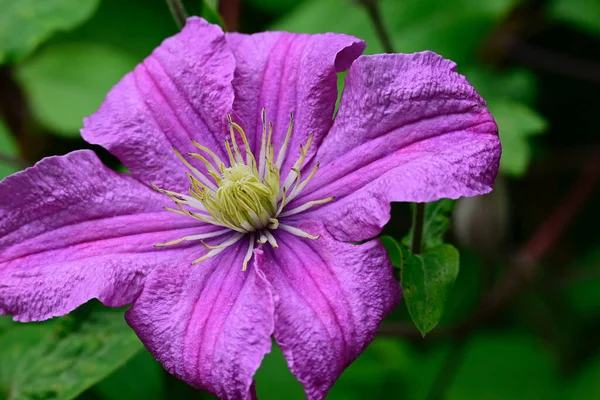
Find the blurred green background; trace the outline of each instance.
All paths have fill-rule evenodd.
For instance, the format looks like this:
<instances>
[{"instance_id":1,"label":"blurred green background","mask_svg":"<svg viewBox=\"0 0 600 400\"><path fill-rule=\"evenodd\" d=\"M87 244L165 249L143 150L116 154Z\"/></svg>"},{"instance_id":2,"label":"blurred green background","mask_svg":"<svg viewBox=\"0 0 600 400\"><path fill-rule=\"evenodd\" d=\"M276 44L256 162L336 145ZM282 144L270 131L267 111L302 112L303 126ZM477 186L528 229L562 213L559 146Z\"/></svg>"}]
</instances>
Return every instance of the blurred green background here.
<instances>
[{"instance_id":1,"label":"blurred green background","mask_svg":"<svg viewBox=\"0 0 600 400\"><path fill-rule=\"evenodd\" d=\"M378 14L396 52L435 51L457 62L459 72L464 74L486 100L498 124L504 149L497 189L489 196L458 201L446 239L460 250L460 271L439 326L423 339L414 327L403 303L382 325L380 335L334 386L328 399L600 399L600 221L598 184L600 172L600 0L302 0L186 0L189 14L211 15L210 10L219 10L228 29L250 33L272 29L312 33L331 31L352 34L367 40L367 54L385 51L370 10ZM108 165L118 168L118 161L101 149L87 145L78 134L84 117L95 111L110 88L165 38L178 31L164 0L0 0L0 179L45 157L81 148L94 148ZM145 349L123 320L123 310L106 310L93 301L68 316L41 323L24 325L11 322L9 317L0 317L0 399L189 399L211 398L170 377ZM303 391L288 370L280 352L275 346L256 375L259 399L303 399ZM397 204L384 234L401 241L411 225L409 205Z\"/></svg>"}]
</instances>

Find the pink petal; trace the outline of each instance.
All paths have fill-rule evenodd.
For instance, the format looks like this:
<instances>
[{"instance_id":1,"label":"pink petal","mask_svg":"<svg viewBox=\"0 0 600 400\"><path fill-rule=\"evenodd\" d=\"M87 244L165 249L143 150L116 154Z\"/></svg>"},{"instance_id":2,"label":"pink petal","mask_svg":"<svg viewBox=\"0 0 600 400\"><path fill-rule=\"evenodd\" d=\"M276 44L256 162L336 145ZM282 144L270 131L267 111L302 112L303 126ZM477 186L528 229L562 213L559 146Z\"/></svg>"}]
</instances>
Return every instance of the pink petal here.
<instances>
[{"instance_id":1,"label":"pink petal","mask_svg":"<svg viewBox=\"0 0 600 400\"><path fill-rule=\"evenodd\" d=\"M275 337L285 356L292 372L303 385L309 399L322 399L347 366L355 360L374 338L377 327L383 318L400 300L399 284L394 280L390 263L386 251L378 241L372 241L359 246L339 242L332 238L322 226L315 224L308 224L301 227L313 234L322 234L321 238L314 241L297 237L279 230L275 233L280 246L277 250L265 245L265 274L273 287L275 298Z\"/></svg>"},{"instance_id":2,"label":"pink petal","mask_svg":"<svg viewBox=\"0 0 600 400\"><path fill-rule=\"evenodd\" d=\"M148 271L157 266L176 265L184 254L198 251L192 248L155 249L154 244L205 231L209 227L197 227L195 221L174 215L161 209L164 197L129 176L115 173L104 166L90 150L74 152L62 157L46 158L33 167L0 181L0 314L12 314L17 321L41 320L68 313L91 298L98 298L107 306L119 307L132 303L138 295Z\"/></svg>"},{"instance_id":3,"label":"pink petal","mask_svg":"<svg viewBox=\"0 0 600 400\"><path fill-rule=\"evenodd\" d=\"M158 267L148 277L143 292L126 316L128 321L153 355L161 362L168 371L192 385L209 391L221 398L234 399L251 399L252 378L264 355L270 351L273 328L273 301L270 286L259 269L263 257L259 249L255 253L255 259L245 272L240 271L248 244L247 240L242 240L216 256L206 260L193 267L188 265Z\"/></svg>"},{"instance_id":4,"label":"pink petal","mask_svg":"<svg viewBox=\"0 0 600 400\"><path fill-rule=\"evenodd\" d=\"M167 39L147 58L113 88L99 110L84 121L83 136L88 142L101 145L113 153L129 168L133 175L145 183L151 181L159 186L171 189L187 190L189 184L185 175L186 169L176 157L172 149L173 145L182 152L199 151L190 143L193 139L209 147L219 155L225 157L223 141L227 133L226 114L231 111L233 100L233 89L231 85L235 62L220 28L198 18L190 18L185 27L179 34Z\"/></svg>"},{"instance_id":5,"label":"pink petal","mask_svg":"<svg viewBox=\"0 0 600 400\"><path fill-rule=\"evenodd\" d=\"M266 107L267 120L274 122L274 141L276 152L283 142L289 125L290 113L293 113L295 122L287 158L283 170L285 175L299 156L299 146L305 143L312 132L318 145L331 126L334 108L337 96L337 73L348 69L353 61L361 54L366 46L362 40L347 35L335 34L307 35L282 32L266 32L252 35L233 33L226 34L228 43L234 54L236 61L236 69L233 83L235 91L234 111L236 117L251 139L255 151L258 152L262 133L261 110Z\"/></svg>"},{"instance_id":6,"label":"pink petal","mask_svg":"<svg viewBox=\"0 0 600 400\"><path fill-rule=\"evenodd\" d=\"M407 54L364 56L355 61L348 74L339 112L330 132L323 142L315 158L323 165L314 179L290 208L309 200L335 196L336 201L301 215L305 219L325 220L337 240L358 241L377 235L389 219L390 201L428 202L443 198L455 198L486 193L491 190L498 168L501 149L496 125L483 100L462 76L456 73L454 63L430 52Z\"/></svg>"}]
</instances>

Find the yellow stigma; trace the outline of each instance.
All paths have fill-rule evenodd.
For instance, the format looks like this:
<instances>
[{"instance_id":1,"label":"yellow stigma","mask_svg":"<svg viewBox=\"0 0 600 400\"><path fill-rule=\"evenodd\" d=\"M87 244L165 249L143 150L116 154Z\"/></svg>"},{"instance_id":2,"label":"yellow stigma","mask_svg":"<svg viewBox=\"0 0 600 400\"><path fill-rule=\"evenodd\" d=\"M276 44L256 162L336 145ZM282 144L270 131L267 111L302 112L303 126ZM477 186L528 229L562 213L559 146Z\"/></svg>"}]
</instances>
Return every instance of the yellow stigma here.
<instances>
[{"instance_id":1,"label":"yellow stigma","mask_svg":"<svg viewBox=\"0 0 600 400\"><path fill-rule=\"evenodd\" d=\"M287 154L287 149L293 128L293 116L290 114L290 122L284 142L276 155L271 141L273 129L272 123L267 124L264 108L262 112L263 129L260 152L258 162L251 150L247 137L243 129L228 116L230 135L230 139L225 141L229 166L216 154L209 149L194 141L193 144L205 154L189 153L187 155L202 162L206 169L206 174L190 164L177 149L173 149L178 157L191 172L187 174L191 184L189 195L152 187L171 198L177 204L177 209L165 208L175 213L189 216L210 224L224 228L214 232L189 236L166 243L157 244L158 247L174 245L186 241L201 240L208 252L193 262L195 264L217 254L245 237L249 238L249 244L243 263L242 270L246 269L256 243L261 244L268 243L275 248L279 247L272 231L280 229L295 235L316 240L318 237L281 222L282 218L300 213L314 206L332 201L333 197L308 202L289 210L285 208L300 192L314 176L320 167L318 163L303 181L301 171L312 141L312 134L304 146L300 146L300 156L282 183L280 179L280 170ZM219 244L209 245L202 240L224 236ZM243 154L237 139L238 134L243 145Z\"/></svg>"}]
</instances>

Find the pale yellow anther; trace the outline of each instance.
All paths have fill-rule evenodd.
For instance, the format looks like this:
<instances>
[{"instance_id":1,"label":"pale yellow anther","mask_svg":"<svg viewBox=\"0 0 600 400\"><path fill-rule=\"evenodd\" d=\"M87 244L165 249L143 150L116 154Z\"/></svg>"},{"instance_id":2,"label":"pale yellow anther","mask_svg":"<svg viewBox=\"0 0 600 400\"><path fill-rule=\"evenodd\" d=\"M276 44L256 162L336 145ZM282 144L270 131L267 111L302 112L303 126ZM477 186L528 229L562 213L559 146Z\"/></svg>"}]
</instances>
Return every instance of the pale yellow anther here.
<instances>
[{"instance_id":1,"label":"pale yellow anther","mask_svg":"<svg viewBox=\"0 0 600 400\"><path fill-rule=\"evenodd\" d=\"M199 150L203 151L209 155L213 160L215 165L216 165L220 168L221 165L224 165L224 163L219 156L218 156L212 151L206 147L200 144L194 140L192 140L193 145L199 149Z\"/></svg>"}]
</instances>

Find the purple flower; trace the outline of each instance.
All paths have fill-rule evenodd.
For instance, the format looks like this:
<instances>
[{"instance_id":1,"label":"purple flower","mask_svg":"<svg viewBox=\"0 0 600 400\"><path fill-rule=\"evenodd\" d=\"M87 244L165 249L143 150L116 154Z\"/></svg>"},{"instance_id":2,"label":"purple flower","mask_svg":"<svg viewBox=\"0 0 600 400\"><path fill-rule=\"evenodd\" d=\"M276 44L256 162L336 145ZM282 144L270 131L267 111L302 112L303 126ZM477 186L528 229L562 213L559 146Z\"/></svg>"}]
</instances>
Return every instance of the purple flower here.
<instances>
[{"instance_id":1,"label":"purple flower","mask_svg":"<svg viewBox=\"0 0 600 400\"><path fill-rule=\"evenodd\" d=\"M32 167L0 182L0 314L12 314L18 321L35 321L65 314L94 297L112 308L132 304L126 319L155 357L175 376L224 398L249 398L254 374L271 345L272 334L310 399L322 399L340 374L370 343L382 318L398 303L401 295L385 251L377 240L358 245L344 243L363 241L378 235L390 216L390 201L431 201L444 197L473 196L490 191L498 168L500 145L496 126L481 97L455 69L455 64L431 52L360 56L366 45L361 40L340 34L305 35L274 31L252 35L226 33L200 19L191 18L182 32L167 40L111 90L99 111L87 119L81 134L88 142L104 146L122 161L132 175L116 173L105 167L91 151L77 151L61 157L48 157ZM334 120L337 73L349 69L341 104Z\"/></svg>"}]
</instances>

